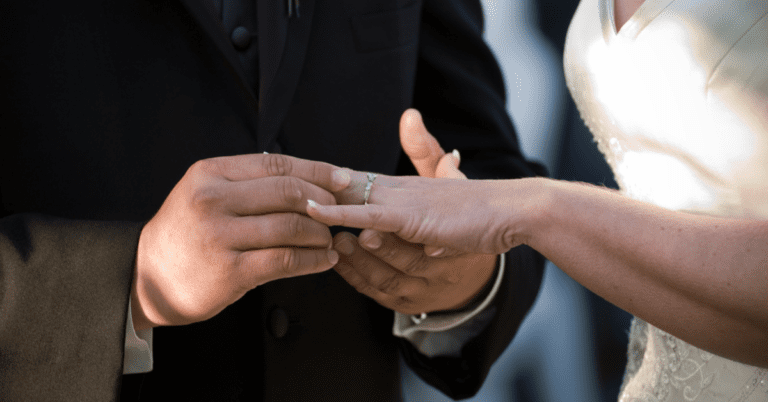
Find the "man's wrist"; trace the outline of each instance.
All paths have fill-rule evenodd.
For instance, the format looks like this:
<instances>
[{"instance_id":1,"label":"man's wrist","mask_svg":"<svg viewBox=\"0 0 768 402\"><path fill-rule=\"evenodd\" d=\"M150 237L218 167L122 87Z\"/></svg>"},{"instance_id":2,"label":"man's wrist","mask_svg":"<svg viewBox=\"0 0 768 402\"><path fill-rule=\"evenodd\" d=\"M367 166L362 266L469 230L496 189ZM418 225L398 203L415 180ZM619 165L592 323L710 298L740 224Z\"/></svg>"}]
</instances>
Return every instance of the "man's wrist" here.
<instances>
[{"instance_id":1,"label":"man's wrist","mask_svg":"<svg viewBox=\"0 0 768 402\"><path fill-rule=\"evenodd\" d=\"M497 277L498 277L500 266L499 261L500 263L499 257L497 256L494 269L492 274L480 291L465 304L461 307L453 309L441 310L428 313L429 316L434 316L464 313L471 311L481 304L488 296L493 288Z\"/></svg>"},{"instance_id":2,"label":"man's wrist","mask_svg":"<svg viewBox=\"0 0 768 402\"><path fill-rule=\"evenodd\" d=\"M393 328L393 334L402 337L408 337L412 335L416 332L435 332L448 330L462 325L466 322L472 320L477 316L483 315L486 312L494 310L492 303L496 296L502 283L505 269L505 254L498 255L497 271L495 277L491 282L491 289L480 302L479 304L473 306L465 312L451 313L445 311L439 315L425 314L423 318L420 314L414 315L408 315L395 312L395 324Z\"/></svg>"}]
</instances>

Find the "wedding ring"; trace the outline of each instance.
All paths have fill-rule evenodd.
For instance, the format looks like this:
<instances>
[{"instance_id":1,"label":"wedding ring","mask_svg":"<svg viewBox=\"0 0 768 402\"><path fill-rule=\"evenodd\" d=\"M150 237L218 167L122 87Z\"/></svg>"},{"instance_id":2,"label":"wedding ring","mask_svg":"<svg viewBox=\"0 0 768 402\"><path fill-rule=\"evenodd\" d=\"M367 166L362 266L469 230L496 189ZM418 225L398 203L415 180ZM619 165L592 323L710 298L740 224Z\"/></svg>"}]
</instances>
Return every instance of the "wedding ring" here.
<instances>
[{"instance_id":1,"label":"wedding ring","mask_svg":"<svg viewBox=\"0 0 768 402\"><path fill-rule=\"evenodd\" d=\"M368 181L365 188L364 197L364 205L368 205L368 201L370 196L372 187L375 179L376 179L377 175L378 174L372 173L367 173L367 177Z\"/></svg>"}]
</instances>

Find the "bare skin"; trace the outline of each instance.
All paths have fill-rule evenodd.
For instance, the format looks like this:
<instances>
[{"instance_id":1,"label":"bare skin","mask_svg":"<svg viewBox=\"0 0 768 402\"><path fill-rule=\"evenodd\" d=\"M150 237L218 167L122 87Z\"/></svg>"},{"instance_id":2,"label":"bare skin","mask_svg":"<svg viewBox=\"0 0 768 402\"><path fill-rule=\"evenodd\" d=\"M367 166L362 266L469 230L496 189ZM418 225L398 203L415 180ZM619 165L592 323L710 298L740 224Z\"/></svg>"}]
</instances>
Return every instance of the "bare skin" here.
<instances>
[{"instance_id":1,"label":"bare skin","mask_svg":"<svg viewBox=\"0 0 768 402\"><path fill-rule=\"evenodd\" d=\"M255 154L204 160L193 165L171 192L158 212L142 230L137 251L136 269L131 298L133 323L136 330L165 325L183 325L211 318L253 288L276 279L319 272L330 269L339 259L337 252L329 248L332 240L328 227L307 217L303 208L307 199L316 197L321 203L335 204L335 199L329 191L340 188L332 182L332 165L278 155Z\"/></svg>"},{"instance_id":2,"label":"bare skin","mask_svg":"<svg viewBox=\"0 0 768 402\"><path fill-rule=\"evenodd\" d=\"M728 358L768 368L768 221L724 218L676 212L629 199L616 192L593 186L539 178L491 181L467 181L385 176L378 178L368 206L352 205L325 206L309 203L308 214L322 223L374 229L395 233L405 240L488 254L500 253L523 243L533 247L583 285L609 301L660 328L698 347ZM365 180L362 173L340 170L352 184L343 192L356 192Z\"/></svg>"},{"instance_id":3,"label":"bare skin","mask_svg":"<svg viewBox=\"0 0 768 402\"><path fill-rule=\"evenodd\" d=\"M341 233L332 239L328 227L306 216L306 201L310 198L329 204L337 202L329 191L337 191L347 185L334 180L332 165L279 155L256 154L203 160L192 166L171 192L158 212L143 229L139 241L134 282L131 293L132 317L135 330L168 325L183 325L211 318L252 289L272 280L324 271L332 267L355 288L388 308L408 314L450 309L462 307L478 293L490 279L496 265L497 256L471 253L456 253L440 258L427 257L423 245L410 243L391 234L365 230L358 239L350 233ZM466 179L456 168L445 170L446 166L456 163L426 130L417 111L409 110L404 113L401 123L401 138L404 148L420 174L429 177L449 176L458 179Z\"/></svg>"},{"instance_id":4,"label":"bare skin","mask_svg":"<svg viewBox=\"0 0 768 402\"><path fill-rule=\"evenodd\" d=\"M491 278L497 263L497 255L467 252L446 252L433 258L425 253L425 247L421 244L406 241L396 235L366 229L356 238L352 234L344 232L337 235L334 240L334 249L340 253L339 263L334 268L344 279L359 291L386 307L405 314L413 314L461 308L474 298ZM453 154L447 154L426 129L420 115L416 110L410 109L403 114L400 124L400 135L402 147L422 177L452 178L458 180L467 180L457 168L459 161ZM362 203L360 192L346 202Z\"/></svg>"},{"instance_id":5,"label":"bare skin","mask_svg":"<svg viewBox=\"0 0 768 402\"><path fill-rule=\"evenodd\" d=\"M614 16L616 28L617 31L621 29L626 22L634 15L638 8L643 4L644 0L614 0Z\"/></svg>"}]
</instances>

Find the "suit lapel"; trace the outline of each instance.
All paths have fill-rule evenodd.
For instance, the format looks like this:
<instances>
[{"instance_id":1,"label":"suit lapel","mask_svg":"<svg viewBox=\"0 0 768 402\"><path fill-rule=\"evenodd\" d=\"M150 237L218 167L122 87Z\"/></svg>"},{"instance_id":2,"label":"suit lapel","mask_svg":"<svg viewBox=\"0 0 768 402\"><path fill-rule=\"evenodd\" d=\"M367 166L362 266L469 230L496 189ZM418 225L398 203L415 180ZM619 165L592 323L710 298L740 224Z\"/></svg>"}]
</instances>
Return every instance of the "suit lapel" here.
<instances>
[{"instance_id":1,"label":"suit lapel","mask_svg":"<svg viewBox=\"0 0 768 402\"><path fill-rule=\"evenodd\" d=\"M258 142L261 149L274 150L278 134L295 92L303 65L310 33L315 0L300 0L300 17L294 12L292 18L288 17L287 1L283 0L257 0L258 6L259 54L259 125Z\"/></svg>"},{"instance_id":2,"label":"suit lapel","mask_svg":"<svg viewBox=\"0 0 768 402\"><path fill-rule=\"evenodd\" d=\"M259 92L257 98L245 79L245 75L228 35L217 17L213 5L207 0L180 0L212 40L239 78L247 99L249 109L254 111L252 124L258 127L256 138L259 149L274 151L279 130L285 117L297 85L308 43L315 0L300 0L300 18L295 13L289 18L286 0L257 0L258 32L259 58Z\"/></svg>"}]
</instances>

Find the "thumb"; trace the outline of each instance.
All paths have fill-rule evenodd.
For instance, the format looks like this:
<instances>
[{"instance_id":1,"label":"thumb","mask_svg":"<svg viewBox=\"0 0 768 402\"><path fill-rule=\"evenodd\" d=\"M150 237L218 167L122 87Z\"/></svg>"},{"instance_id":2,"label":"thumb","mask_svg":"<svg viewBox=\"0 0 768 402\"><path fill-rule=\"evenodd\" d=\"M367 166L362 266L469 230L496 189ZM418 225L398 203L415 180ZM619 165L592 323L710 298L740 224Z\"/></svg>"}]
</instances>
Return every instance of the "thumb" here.
<instances>
[{"instance_id":1,"label":"thumb","mask_svg":"<svg viewBox=\"0 0 768 402\"><path fill-rule=\"evenodd\" d=\"M412 163L420 176L434 178L436 175L437 167L440 159L445 153L437 141L427 130L424 124L420 113L415 109L408 109L403 113L400 123L400 140L404 151L409 157Z\"/></svg>"}]
</instances>

